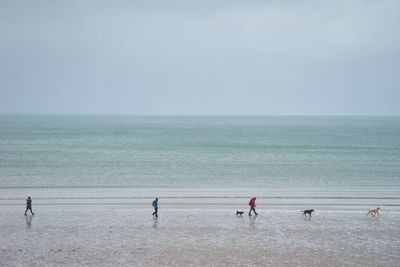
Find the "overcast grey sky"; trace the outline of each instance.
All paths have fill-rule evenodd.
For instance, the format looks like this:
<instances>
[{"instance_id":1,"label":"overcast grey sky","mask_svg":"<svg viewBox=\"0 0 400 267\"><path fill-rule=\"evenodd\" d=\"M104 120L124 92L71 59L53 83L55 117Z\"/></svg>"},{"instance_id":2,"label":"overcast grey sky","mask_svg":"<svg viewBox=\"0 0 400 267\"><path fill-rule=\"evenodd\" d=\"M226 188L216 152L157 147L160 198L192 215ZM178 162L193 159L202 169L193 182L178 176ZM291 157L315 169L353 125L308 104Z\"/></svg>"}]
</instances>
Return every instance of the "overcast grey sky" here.
<instances>
[{"instance_id":1,"label":"overcast grey sky","mask_svg":"<svg viewBox=\"0 0 400 267\"><path fill-rule=\"evenodd\" d=\"M84 0L80 1L0 1L0 113L13 114L258 114L262 115L293 114L349 114L400 115L400 0L288 1L119 1Z\"/></svg>"}]
</instances>

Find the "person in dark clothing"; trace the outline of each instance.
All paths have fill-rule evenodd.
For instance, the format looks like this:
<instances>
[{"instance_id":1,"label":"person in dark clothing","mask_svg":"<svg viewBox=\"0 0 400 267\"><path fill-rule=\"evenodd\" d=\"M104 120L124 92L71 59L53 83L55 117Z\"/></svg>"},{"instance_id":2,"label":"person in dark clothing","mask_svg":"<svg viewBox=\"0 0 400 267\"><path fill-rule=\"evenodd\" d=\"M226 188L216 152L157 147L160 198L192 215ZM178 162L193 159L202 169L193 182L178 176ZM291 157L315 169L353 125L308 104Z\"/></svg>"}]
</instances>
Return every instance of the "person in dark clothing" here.
<instances>
[{"instance_id":1,"label":"person in dark clothing","mask_svg":"<svg viewBox=\"0 0 400 267\"><path fill-rule=\"evenodd\" d=\"M26 200L26 210L24 215L26 216L27 215L27 211L30 210L31 214L34 215L33 211L32 210L32 200L30 196L28 196L28 198Z\"/></svg>"},{"instance_id":2,"label":"person in dark clothing","mask_svg":"<svg viewBox=\"0 0 400 267\"><path fill-rule=\"evenodd\" d=\"M155 211L154 211L152 215L158 217L158 198L155 198L153 202L152 201L152 205Z\"/></svg>"},{"instance_id":3,"label":"person in dark clothing","mask_svg":"<svg viewBox=\"0 0 400 267\"><path fill-rule=\"evenodd\" d=\"M256 205L256 197L252 197L254 198L250 199L249 204L250 207L249 216L251 216L251 212L253 211L255 215L258 215L258 212L257 214L255 209Z\"/></svg>"}]
</instances>

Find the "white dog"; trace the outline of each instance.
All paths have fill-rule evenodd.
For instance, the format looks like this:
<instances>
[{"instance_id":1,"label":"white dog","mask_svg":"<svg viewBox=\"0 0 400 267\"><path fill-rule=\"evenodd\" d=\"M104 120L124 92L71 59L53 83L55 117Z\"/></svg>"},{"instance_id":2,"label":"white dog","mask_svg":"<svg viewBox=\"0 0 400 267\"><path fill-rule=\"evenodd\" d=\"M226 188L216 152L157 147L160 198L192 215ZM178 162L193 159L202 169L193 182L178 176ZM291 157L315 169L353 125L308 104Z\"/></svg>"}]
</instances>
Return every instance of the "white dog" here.
<instances>
[{"instance_id":1,"label":"white dog","mask_svg":"<svg viewBox=\"0 0 400 267\"><path fill-rule=\"evenodd\" d=\"M377 215L380 216L379 213L380 208L378 207L374 208L369 208L368 211L367 215L371 214L373 216Z\"/></svg>"}]
</instances>

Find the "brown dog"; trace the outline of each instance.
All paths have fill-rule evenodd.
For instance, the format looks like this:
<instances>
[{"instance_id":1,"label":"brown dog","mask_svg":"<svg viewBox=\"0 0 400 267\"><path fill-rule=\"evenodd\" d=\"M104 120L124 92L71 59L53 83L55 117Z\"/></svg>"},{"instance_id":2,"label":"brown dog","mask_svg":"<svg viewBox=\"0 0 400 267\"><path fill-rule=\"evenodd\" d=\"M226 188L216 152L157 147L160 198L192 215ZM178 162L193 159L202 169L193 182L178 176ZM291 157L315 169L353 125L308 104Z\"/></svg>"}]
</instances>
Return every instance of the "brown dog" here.
<instances>
[{"instance_id":1,"label":"brown dog","mask_svg":"<svg viewBox=\"0 0 400 267\"><path fill-rule=\"evenodd\" d=\"M369 208L368 211L367 215L371 214L373 216L377 215L380 216L379 212L380 208L378 207L374 208Z\"/></svg>"}]
</instances>

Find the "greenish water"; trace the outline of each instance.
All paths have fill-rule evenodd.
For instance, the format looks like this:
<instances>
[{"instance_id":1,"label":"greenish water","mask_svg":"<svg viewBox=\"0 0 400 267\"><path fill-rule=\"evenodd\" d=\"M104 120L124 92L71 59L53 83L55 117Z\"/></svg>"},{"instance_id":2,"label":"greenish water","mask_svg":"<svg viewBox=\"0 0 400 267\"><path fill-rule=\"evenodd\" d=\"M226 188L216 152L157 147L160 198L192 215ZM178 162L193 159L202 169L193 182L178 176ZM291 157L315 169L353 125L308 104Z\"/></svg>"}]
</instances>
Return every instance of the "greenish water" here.
<instances>
[{"instance_id":1,"label":"greenish water","mask_svg":"<svg viewBox=\"0 0 400 267\"><path fill-rule=\"evenodd\" d=\"M241 188L248 187L257 188L306 186L322 188L333 187L375 187L400 188L400 117L301 117L201 116L14 116L0 116L0 187L174 187Z\"/></svg>"}]
</instances>

